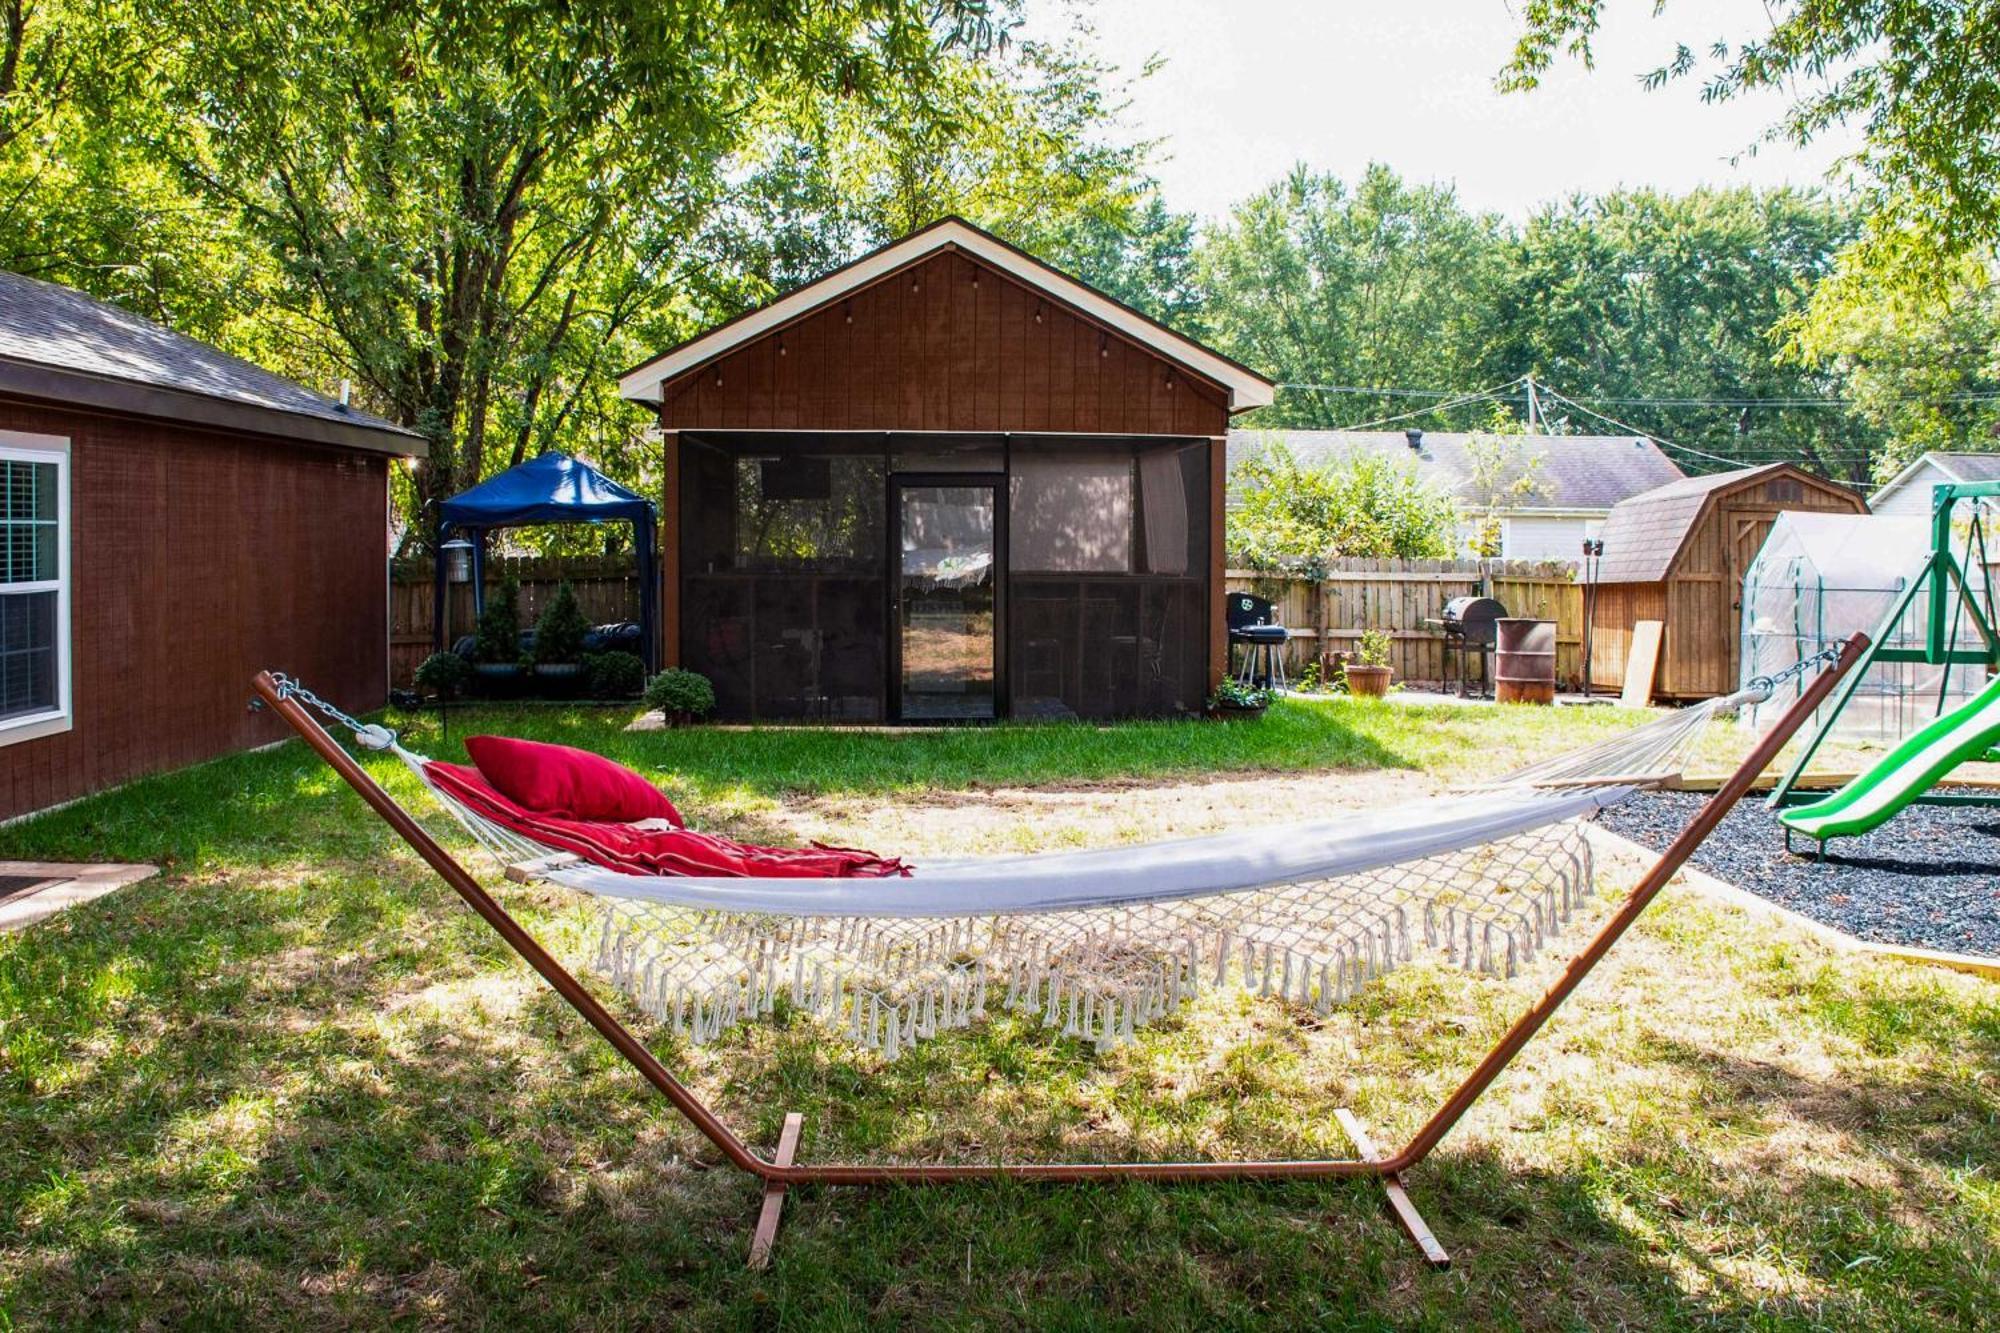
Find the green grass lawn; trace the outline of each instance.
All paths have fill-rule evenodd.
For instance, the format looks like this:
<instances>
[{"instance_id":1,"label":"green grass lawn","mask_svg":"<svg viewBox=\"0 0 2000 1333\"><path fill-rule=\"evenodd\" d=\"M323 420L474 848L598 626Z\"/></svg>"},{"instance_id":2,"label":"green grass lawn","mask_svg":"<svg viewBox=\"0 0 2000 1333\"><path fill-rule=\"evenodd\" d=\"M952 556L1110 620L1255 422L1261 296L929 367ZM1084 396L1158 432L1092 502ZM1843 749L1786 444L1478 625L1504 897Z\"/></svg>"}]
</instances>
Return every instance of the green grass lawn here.
<instances>
[{"instance_id":1,"label":"green grass lawn","mask_svg":"<svg viewBox=\"0 0 2000 1333\"><path fill-rule=\"evenodd\" d=\"M1425 1270L1368 1183L810 1190L793 1195L770 1273L743 1270L756 1186L727 1168L300 746L292 745L141 783L0 832L0 857L157 861L163 876L0 940L0 1327L997 1327L1977 1327L2000 1307L2000 984L1832 954L1770 925L1670 893L1410 1184L1457 1263L1446 1275ZM1106 1058L1005 1018L933 1041L893 1065L850 1051L802 1020L747 1026L711 1048L688 1049L599 984L599 993L766 1151L787 1109L807 1112L804 1155L925 1157L1347 1154L1331 1108L1352 1105L1387 1143L1418 1124L1567 955L1561 948L1509 983L1412 965L1326 1020L1219 992ZM954 849L962 818L1031 846L1140 836L1150 824L1280 818L1357 795L1485 775L1633 724L1633 713L1442 709L1340 701L1280 704L1262 723L1017 727L911 736L794 731L629 733L608 713L540 709L452 718L452 737L486 729L584 744L651 772L706 826L752 835L789 833L793 813L919 859ZM502 887L507 905L573 968L589 959L591 912L561 891ZM456 757L428 718L406 732L416 749ZM422 799L393 762L371 769L415 805Z\"/></svg>"}]
</instances>

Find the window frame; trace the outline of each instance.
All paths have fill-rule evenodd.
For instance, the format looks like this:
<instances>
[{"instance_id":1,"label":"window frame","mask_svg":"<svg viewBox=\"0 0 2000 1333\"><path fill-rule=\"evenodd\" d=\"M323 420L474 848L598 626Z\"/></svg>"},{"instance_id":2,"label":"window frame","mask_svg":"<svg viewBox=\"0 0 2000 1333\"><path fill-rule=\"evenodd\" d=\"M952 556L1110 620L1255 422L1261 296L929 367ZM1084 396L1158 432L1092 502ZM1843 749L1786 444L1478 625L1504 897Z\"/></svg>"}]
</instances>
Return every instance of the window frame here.
<instances>
[{"instance_id":1,"label":"window frame","mask_svg":"<svg viewBox=\"0 0 2000 1333\"><path fill-rule=\"evenodd\" d=\"M57 578L24 584L0 584L0 596L55 592L56 707L0 720L0 748L70 730L73 724L71 603L72 597L70 464L72 451L70 438L0 429L0 460L56 466Z\"/></svg>"}]
</instances>

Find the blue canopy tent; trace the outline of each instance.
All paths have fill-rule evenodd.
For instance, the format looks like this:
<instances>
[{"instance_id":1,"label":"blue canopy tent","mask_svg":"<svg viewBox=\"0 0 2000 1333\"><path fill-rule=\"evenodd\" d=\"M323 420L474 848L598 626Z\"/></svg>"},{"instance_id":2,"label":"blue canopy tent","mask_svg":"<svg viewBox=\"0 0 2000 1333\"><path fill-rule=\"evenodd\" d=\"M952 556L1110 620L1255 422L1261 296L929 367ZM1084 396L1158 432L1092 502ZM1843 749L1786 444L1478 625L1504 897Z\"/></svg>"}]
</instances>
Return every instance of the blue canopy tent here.
<instances>
[{"instance_id":1,"label":"blue canopy tent","mask_svg":"<svg viewBox=\"0 0 2000 1333\"><path fill-rule=\"evenodd\" d=\"M655 562L657 510L653 502L618 484L584 462L565 454L551 451L494 476L439 505L439 528L436 536L435 617L440 649L445 629L446 561L443 544L455 533L472 542L472 578L475 613L484 611L484 564L487 534L497 529L548 524L630 522L633 526L640 587L640 618L644 659L649 672L655 668L656 648L655 608L657 577Z\"/></svg>"}]
</instances>

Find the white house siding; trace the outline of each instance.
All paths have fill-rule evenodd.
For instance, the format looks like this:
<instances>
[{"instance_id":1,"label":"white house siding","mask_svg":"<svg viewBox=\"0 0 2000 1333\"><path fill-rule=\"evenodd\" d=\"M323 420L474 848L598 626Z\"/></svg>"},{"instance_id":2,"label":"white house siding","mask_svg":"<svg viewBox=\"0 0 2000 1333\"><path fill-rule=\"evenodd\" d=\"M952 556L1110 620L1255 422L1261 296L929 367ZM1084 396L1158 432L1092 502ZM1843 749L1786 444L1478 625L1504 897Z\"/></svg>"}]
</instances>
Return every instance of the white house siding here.
<instances>
[{"instance_id":1,"label":"white house siding","mask_svg":"<svg viewBox=\"0 0 2000 1333\"><path fill-rule=\"evenodd\" d=\"M1573 561L1579 559L1582 540L1596 534L1603 524L1603 516L1532 516L1514 515L1502 519L1502 557L1508 559Z\"/></svg>"},{"instance_id":2,"label":"white house siding","mask_svg":"<svg viewBox=\"0 0 2000 1333\"><path fill-rule=\"evenodd\" d=\"M1878 494L1872 507L1874 514L1925 517L1930 516L1934 486L1953 480L1933 463L1926 461L1895 487Z\"/></svg>"}]
</instances>

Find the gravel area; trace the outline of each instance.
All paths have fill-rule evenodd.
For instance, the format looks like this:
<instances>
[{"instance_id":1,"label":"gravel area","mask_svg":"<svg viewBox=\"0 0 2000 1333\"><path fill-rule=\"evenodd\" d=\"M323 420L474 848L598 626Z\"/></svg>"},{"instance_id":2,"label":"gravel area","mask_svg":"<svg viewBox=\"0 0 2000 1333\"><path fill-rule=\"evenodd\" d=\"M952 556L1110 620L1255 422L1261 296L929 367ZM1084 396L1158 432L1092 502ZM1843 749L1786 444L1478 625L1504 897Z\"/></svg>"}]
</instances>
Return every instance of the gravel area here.
<instances>
[{"instance_id":1,"label":"gravel area","mask_svg":"<svg viewBox=\"0 0 2000 1333\"><path fill-rule=\"evenodd\" d=\"M1809 840L1794 836L1795 855L1785 853L1781 827L1758 796L1743 800L1692 858L1696 866L1745 890L1862 939L2000 958L2000 807L1914 805L1866 836L1833 840L1825 862L1813 860ZM1704 794L1664 792L1641 795L1601 815L1604 827L1657 851L1679 833L1705 798Z\"/></svg>"}]
</instances>

